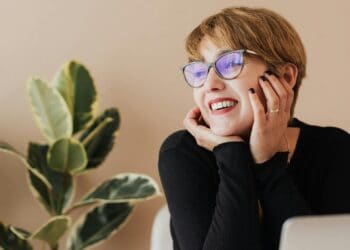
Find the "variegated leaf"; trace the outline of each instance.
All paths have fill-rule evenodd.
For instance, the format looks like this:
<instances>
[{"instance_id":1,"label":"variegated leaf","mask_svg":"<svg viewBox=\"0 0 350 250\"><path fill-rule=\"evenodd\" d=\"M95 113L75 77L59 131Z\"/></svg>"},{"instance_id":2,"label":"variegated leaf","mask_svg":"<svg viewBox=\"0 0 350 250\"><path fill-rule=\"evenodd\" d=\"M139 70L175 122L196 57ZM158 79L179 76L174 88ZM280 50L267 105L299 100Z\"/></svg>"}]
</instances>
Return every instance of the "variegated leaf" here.
<instances>
[{"instance_id":1,"label":"variegated leaf","mask_svg":"<svg viewBox=\"0 0 350 250\"><path fill-rule=\"evenodd\" d=\"M72 134L72 130L73 128L71 115L67 105L63 98L60 94L56 89L49 86L44 82L37 78L31 78L28 83L28 92L30 99L33 114L38 125L41 130L42 134L46 137L50 144L57 140L61 138L70 137Z\"/></svg>"},{"instance_id":2,"label":"variegated leaf","mask_svg":"<svg viewBox=\"0 0 350 250\"><path fill-rule=\"evenodd\" d=\"M95 168L103 162L108 154L112 150L114 143L115 133L118 129L120 125L120 118L118 110L115 108L110 108L105 110L103 114L99 116L89 128L81 135L80 140L84 146L86 150L88 158L88 162L87 166L83 171L89 170Z\"/></svg>"},{"instance_id":3,"label":"variegated leaf","mask_svg":"<svg viewBox=\"0 0 350 250\"><path fill-rule=\"evenodd\" d=\"M26 167L30 172L32 174L38 178L48 189L51 189L51 185L50 184L44 175L43 175L36 169L31 166L27 161L26 157L20 153L14 148L10 145L8 143L0 141L0 151L11 154L17 157L23 162Z\"/></svg>"},{"instance_id":4,"label":"variegated leaf","mask_svg":"<svg viewBox=\"0 0 350 250\"><path fill-rule=\"evenodd\" d=\"M127 219L132 212L133 206L127 203L116 203L114 204L105 204L98 206L94 208L85 216L80 219L74 227L73 232L70 236L67 242L67 249L72 250L82 250L88 247L90 247L99 243L103 240L115 233L125 224Z\"/></svg>"},{"instance_id":5,"label":"variegated leaf","mask_svg":"<svg viewBox=\"0 0 350 250\"><path fill-rule=\"evenodd\" d=\"M48 222L36 231L31 237L31 238L45 241L52 247L50 248L57 246L58 241L69 228L71 223L71 221L70 217L66 216L56 216L51 218Z\"/></svg>"},{"instance_id":6,"label":"variegated leaf","mask_svg":"<svg viewBox=\"0 0 350 250\"><path fill-rule=\"evenodd\" d=\"M48 155L48 163L51 168L56 171L63 173L68 173L73 174L85 168L87 163L87 159L86 152L82 144L78 141L72 138L64 138L57 141L50 147Z\"/></svg>"},{"instance_id":7,"label":"variegated leaf","mask_svg":"<svg viewBox=\"0 0 350 250\"><path fill-rule=\"evenodd\" d=\"M41 201L50 214L55 215L62 214L63 210L69 203L74 193L73 180L72 176L68 173L61 173L51 169L47 163L47 159L48 145L42 145L34 143L30 143L28 150L28 161L32 167L37 169L41 173L46 176L52 187L52 190L47 189L45 185L38 179L30 173L29 174L30 181L33 188L34 195Z\"/></svg>"},{"instance_id":8,"label":"variegated leaf","mask_svg":"<svg viewBox=\"0 0 350 250\"><path fill-rule=\"evenodd\" d=\"M58 71L53 80L55 86L65 100L68 106L73 119L73 134L83 129L88 126L95 116L97 108L97 92L96 92L92 77L90 76L89 72L82 64L75 61L69 61Z\"/></svg>"},{"instance_id":9,"label":"variegated leaf","mask_svg":"<svg viewBox=\"0 0 350 250\"><path fill-rule=\"evenodd\" d=\"M93 190L88 193L79 203L74 206L76 207L81 206L87 204L98 202L102 203L135 202L151 199L161 194L158 186L156 182L148 176L139 174L131 173L122 173L124 174L119 174L112 178L103 182L103 183Z\"/></svg>"},{"instance_id":10,"label":"variegated leaf","mask_svg":"<svg viewBox=\"0 0 350 250\"><path fill-rule=\"evenodd\" d=\"M31 244L30 244L26 238L16 233L13 233L15 232L9 228L12 226L7 226L0 222L0 248L2 247L3 249L10 250L31 250L32 248Z\"/></svg>"}]
</instances>

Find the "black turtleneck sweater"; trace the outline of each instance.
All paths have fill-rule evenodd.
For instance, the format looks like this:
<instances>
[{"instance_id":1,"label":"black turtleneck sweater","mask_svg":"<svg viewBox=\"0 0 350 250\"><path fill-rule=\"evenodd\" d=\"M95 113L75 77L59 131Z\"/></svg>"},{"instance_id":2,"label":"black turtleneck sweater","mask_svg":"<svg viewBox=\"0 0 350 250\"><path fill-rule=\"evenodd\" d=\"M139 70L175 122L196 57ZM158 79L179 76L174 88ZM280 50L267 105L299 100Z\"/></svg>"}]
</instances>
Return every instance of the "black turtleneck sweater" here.
<instances>
[{"instance_id":1,"label":"black turtleneck sweater","mask_svg":"<svg viewBox=\"0 0 350 250\"><path fill-rule=\"evenodd\" d=\"M287 158L288 152L278 152L269 160L260 164L255 164L250 151L249 146L246 142L229 142L218 145L211 152L197 145L194 137L185 130L178 131L170 135L163 143L160 150L158 166L161 180L171 216L170 227L173 240L174 250L239 250L243 249L256 250L260 249L273 250L278 249L281 228L284 221L291 217L300 215L319 214L350 213L350 134L343 130L335 127L324 127L309 125L293 117L290 127L300 127L300 132L295 151L289 164ZM258 200L260 200L263 212L263 219L259 220L258 209Z\"/></svg>"}]
</instances>

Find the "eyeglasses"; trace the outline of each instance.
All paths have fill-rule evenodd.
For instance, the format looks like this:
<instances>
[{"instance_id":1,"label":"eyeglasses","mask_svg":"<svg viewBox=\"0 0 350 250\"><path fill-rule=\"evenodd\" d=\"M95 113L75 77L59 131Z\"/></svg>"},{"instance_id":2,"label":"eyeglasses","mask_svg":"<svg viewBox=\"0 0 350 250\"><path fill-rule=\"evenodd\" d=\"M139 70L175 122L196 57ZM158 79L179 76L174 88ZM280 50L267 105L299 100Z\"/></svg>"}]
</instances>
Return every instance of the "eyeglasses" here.
<instances>
[{"instance_id":1,"label":"eyeglasses","mask_svg":"<svg viewBox=\"0 0 350 250\"><path fill-rule=\"evenodd\" d=\"M246 53L257 55L257 53L253 51L245 49L229 51L221 55L212 63L206 63L198 61L192 62L183 66L182 70L185 80L190 87L197 88L203 86L211 68L214 67L215 71L220 78L227 80L231 80L237 78L241 72L244 66L244 59L243 55Z\"/></svg>"}]
</instances>

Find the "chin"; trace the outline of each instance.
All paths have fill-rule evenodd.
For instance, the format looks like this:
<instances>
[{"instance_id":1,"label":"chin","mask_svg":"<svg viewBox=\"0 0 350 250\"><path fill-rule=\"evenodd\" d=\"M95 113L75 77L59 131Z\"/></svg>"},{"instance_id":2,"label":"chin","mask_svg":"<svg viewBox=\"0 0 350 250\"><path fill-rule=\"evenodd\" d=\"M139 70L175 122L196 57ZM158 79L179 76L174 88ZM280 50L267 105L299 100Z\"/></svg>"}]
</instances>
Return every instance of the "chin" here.
<instances>
[{"instance_id":1,"label":"chin","mask_svg":"<svg viewBox=\"0 0 350 250\"><path fill-rule=\"evenodd\" d=\"M214 135L223 136L238 135L236 129L229 128L226 126L215 126L215 125L211 127L211 128L212 133L216 134Z\"/></svg>"},{"instance_id":2,"label":"chin","mask_svg":"<svg viewBox=\"0 0 350 250\"><path fill-rule=\"evenodd\" d=\"M238 127L233 124L230 125L232 126L225 124L212 124L210 127L211 131L216 135L221 136L239 136L243 138L250 134L250 131L252 127L252 124L248 123L249 124L240 124L246 126L240 126Z\"/></svg>"}]
</instances>

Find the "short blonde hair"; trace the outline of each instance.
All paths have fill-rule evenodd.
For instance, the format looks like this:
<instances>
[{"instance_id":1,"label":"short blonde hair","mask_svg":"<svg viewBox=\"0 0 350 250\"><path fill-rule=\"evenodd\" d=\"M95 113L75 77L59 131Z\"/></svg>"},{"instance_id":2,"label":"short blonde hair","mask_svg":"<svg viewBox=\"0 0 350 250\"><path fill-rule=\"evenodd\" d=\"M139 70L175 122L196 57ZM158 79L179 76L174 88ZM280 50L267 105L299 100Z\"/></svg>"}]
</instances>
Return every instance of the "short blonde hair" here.
<instances>
[{"instance_id":1,"label":"short blonde hair","mask_svg":"<svg viewBox=\"0 0 350 250\"><path fill-rule=\"evenodd\" d=\"M298 34L291 24L285 18L273 11L262 8L238 7L233 7L224 9L218 13L208 17L199 24L188 36L186 40L186 49L189 61L201 60L203 59L200 53L199 48L200 43L205 36L218 46L225 44L234 49L249 49L255 51L267 65L277 70L279 66L289 63L296 65L298 72L296 83L294 87L294 99L291 110L291 117L293 117L295 105L301 83L306 74L306 55L304 47Z\"/></svg>"}]
</instances>

